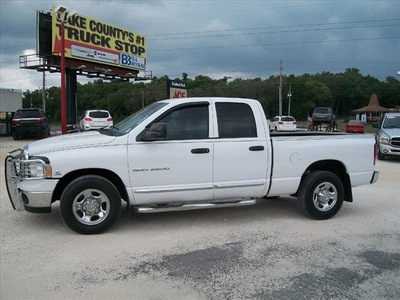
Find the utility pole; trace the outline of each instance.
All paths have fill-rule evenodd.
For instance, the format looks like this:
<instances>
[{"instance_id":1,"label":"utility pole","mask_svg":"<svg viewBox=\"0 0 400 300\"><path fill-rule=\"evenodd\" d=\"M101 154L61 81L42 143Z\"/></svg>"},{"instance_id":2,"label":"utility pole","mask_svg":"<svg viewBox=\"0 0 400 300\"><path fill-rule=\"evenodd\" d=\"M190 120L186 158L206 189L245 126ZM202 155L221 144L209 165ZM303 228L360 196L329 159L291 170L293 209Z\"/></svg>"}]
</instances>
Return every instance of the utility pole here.
<instances>
[{"instance_id":1,"label":"utility pole","mask_svg":"<svg viewBox=\"0 0 400 300\"><path fill-rule=\"evenodd\" d=\"M288 93L287 97L288 95L288 101L289 99L288 104L288 114L290 117L291 113L290 115L291 101L292 93L291 89L291 85L289 85L289 89Z\"/></svg>"},{"instance_id":2,"label":"utility pole","mask_svg":"<svg viewBox=\"0 0 400 300\"><path fill-rule=\"evenodd\" d=\"M283 65L283 61L281 58L280 63L280 76L279 93L279 116L282 116L282 81Z\"/></svg>"},{"instance_id":3,"label":"utility pole","mask_svg":"<svg viewBox=\"0 0 400 300\"><path fill-rule=\"evenodd\" d=\"M43 71L42 78L42 108L43 112L46 112L46 91L45 78L46 74L45 76L45 71Z\"/></svg>"}]
</instances>

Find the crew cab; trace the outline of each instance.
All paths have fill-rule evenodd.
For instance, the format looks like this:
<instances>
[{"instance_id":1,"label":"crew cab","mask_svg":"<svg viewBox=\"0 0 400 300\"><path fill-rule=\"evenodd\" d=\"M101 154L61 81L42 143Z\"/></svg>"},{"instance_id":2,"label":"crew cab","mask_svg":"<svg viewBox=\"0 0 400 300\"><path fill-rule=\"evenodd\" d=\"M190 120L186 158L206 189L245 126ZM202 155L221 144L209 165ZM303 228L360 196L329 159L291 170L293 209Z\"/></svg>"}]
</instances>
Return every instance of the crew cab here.
<instances>
[{"instance_id":1,"label":"crew cab","mask_svg":"<svg viewBox=\"0 0 400 300\"><path fill-rule=\"evenodd\" d=\"M257 200L284 195L295 195L303 211L313 219L329 219L338 212L344 201L353 201L352 187L375 183L380 173L374 170L375 158L375 142L372 135L351 136L344 134L303 132L291 133L277 133L271 137L263 108L257 100L233 98L180 98L155 102L112 127L90 132L83 132L52 137L48 139L34 142L12 152L6 158L5 176L9 197L14 209L32 212L51 212L52 203L59 201L61 217L70 228L78 233L91 234L104 232L116 222L120 214L122 200L126 201L131 212L144 213L256 204Z\"/></svg>"}]
</instances>

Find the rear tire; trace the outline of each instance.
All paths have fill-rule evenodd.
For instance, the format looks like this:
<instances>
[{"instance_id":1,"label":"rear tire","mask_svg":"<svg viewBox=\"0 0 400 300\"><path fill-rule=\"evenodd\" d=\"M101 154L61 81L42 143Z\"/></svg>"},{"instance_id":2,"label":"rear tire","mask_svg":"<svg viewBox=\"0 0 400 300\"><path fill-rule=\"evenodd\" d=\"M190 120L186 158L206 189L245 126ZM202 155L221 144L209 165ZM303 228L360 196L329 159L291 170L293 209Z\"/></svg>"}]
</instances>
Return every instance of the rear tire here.
<instances>
[{"instance_id":1,"label":"rear tire","mask_svg":"<svg viewBox=\"0 0 400 300\"><path fill-rule=\"evenodd\" d=\"M332 218L340 209L344 200L344 189L343 184L339 177L331 172L323 171L314 171L308 175L302 180L297 196L300 205L305 213L314 219L322 220Z\"/></svg>"},{"instance_id":2,"label":"rear tire","mask_svg":"<svg viewBox=\"0 0 400 300\"><path fill-rule=\"evenodd\" d=\"M74 179L65 189L61 197L60 206L60 210L61 216L67 226L78 233L87 234L96 234L104 232L114 224L120 215L121 207L121 198L118 190L113 183L103 177L95 175L86 175Z\"/></svg>"},{"instance_id":3,"label":"rear tire","mask_svg":"<svg viewBox=\"0 0 400 300\"><path fill-rule=\"evenodd\" d=\"M13 139L15 140L19 140L19 135L15 133L13 133Z\"/></svg>"}]
</instances>

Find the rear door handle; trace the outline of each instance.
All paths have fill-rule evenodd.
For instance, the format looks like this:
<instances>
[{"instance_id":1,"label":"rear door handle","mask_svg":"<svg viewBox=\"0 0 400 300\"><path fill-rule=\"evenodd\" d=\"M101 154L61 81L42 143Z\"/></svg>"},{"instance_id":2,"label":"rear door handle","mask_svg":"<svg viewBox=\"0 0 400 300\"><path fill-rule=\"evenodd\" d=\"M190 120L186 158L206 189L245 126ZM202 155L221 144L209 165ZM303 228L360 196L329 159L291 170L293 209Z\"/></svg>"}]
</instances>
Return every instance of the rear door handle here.
<instances>
[{"instance_id":1,"label":"rear door handle","mask_svg":"<svg viewBox=\"0 0 400 300\"><path fill-rule=\"evenodd\" d=\"M252 146L248 148L250 149L248 150L253 151L262 151L264 150L264 146Z\"/></svg>"},{"instance_id":2,"label":"rear door handle","mask_svg":"<svg viewBox=\"0 0 400 300\"><path fill-rule=\"evenodd\" d=\"M210 149L206 148L194 148L196 149L192 149L191 152L191 153L196 154L200 154L209 153L210 151Z\"/></svg>"}]
</instances>

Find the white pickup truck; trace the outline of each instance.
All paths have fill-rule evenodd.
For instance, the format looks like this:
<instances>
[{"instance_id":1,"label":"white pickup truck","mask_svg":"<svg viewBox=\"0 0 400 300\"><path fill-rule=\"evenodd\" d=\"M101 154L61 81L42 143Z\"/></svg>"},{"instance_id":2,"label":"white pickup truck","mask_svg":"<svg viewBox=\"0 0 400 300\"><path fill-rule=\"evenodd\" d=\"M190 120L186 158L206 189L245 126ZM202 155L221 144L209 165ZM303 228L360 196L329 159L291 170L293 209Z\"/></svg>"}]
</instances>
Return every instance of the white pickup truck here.
<instances>
[{"instance_id":1,"label":"white pickup truck","mask_svg":"<svg viewBox=\"0 0 400 300\"><path fill-rule=\"evenodd\" d=\"M120 214L122 200L126 201L131 212L143 213L255 204L257 199L287 195L296 196L304 212L314 219L328 219L338 212L344 201L352 202L352 187L376 182L380 173L374 170L375 158L375 142L373 136L324 133L281 133L271 137L263 108L257 100L232 98L185 98L164 100L154 103L112 127L94 131L57 136L33 142L10 153L5 160L6 181L9 197L14 209L32 212L51 212L52 203L60 200L60 212L65 223L73 230L80 233L91 234L104 232L115 223Z\"/></svg>"}]
</instances>

